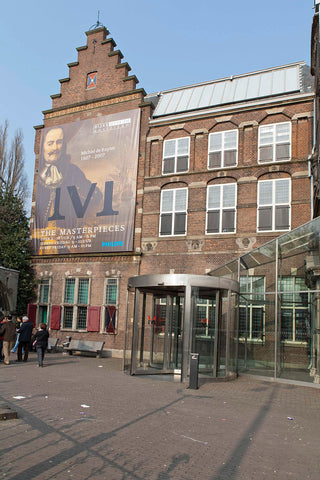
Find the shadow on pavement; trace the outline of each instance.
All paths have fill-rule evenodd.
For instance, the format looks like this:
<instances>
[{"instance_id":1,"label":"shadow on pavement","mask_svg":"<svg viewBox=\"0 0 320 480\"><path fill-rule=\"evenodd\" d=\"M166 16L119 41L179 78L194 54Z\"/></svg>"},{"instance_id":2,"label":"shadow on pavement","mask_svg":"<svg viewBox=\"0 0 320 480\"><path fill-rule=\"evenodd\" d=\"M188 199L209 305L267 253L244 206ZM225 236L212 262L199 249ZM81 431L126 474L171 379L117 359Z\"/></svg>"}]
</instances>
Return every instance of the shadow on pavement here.
<instances>
[{"instance_id":1,"label":"shadow on pavement","mask_svg":"<svg viewBox=\"0 0 320 480\"><path fill-rule=\"evenodd\" d=\"M255 418L244 433L236 446L233 450L230 455L230 459L220 469L217 474L212 477L212 480L233 480L237 478L239 473L238 468L245 454L249 448L253 437L257 432L261 426L272 405L273 400L276 392L277 387L276 384L273 388L270 396L263 406L261 408Z\"/></svg>"}]
</instances>

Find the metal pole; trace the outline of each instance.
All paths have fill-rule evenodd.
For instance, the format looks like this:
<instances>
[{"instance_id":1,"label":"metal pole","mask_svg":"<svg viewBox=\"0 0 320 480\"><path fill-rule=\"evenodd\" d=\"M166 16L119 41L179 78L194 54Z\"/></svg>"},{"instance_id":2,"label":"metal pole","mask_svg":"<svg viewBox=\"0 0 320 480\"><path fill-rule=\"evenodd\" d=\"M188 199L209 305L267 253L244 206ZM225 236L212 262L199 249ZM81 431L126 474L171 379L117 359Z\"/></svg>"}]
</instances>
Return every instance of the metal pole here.
<instances>
[{"instance_id":1,"label":"metal pole","mask_svg":"<svg viewBox=\"0 0 320 480\"><path fill-rule=\"evenodd\" d=\"M226 336L226 340L225 338L226 344L225 367L225 376L228 377L229 371L229 358L230 354L229 350L230 344L230 333L231 313L231 290L228 290L228 302L227 315Z\"/></svg>"},{"instance_id":2,"label":"metal pole","mask_svg":"<svg viewBox=\"0 0 320 480\"><path fill-rule=\"evenodd\" d=\"M124 343L123 362L122 369L125 370L126 368L126 364L127 346L127 340L128 316L128 311L129 293L129 289L127 289L126 300L126 307L125 320L124 339Z\"/></svg>"},{"instance_id":3,"label":"metal pole","mask_svg":"<svg viewBox=\"0 0 320 480\"><path fill-rule=\"evenodd\" d=\"M171 345L171 330L172 330L171 326L172 312L171 313L172 305L172 295L167 295L166 298L166 307L165 324L164 341L163 364L163 369L166 373L169 370ZM170 346L169 344L170 341Z\"/></svg>"},{"instance_id":4,"label":"metal pole","mask_svg":"<svg viewBox=\"0 0 320 480\"><path fill-rule=\"evenodd\" d=\"M190 341L192 334L191 307L191 292L192 290L190 285L186 285L185 290L185 306L184 311L183 334L182 353L181 376L181 382L187 382L188 376L189 351L190 349Z\"/></svg>"},{"instance_id":5,"label":"metal pole","mask_svg":"<svg viewBox=\"0 0 320 480\"><path fill-rule=\"evenodd\" d=\"M213 376L215 379L218 375L219 367L219 357L219 353L220 347L219 349L220 334L219 336L221 322L220 320L222 315L221 308L222 307L221 303L220 290L216 290L216 301L215 322L215 339L214 343L213 368Z\"/></svg>"},{"instance_id":6,"label":"metal pole","mask_svg":"<svg viewBox=\"0 0 320 480\"><path fill-rule=\"evenodd\" d=\"M139 322L140 300L140 291L137 287L135 290L134 313L133 326L132 347L131 358L131 375L135 374L136 370L136 357L138 344L139 332Z\"/></svg>"},{"instance_id":7,"label":"metal pole","mask_svg":"<svg viewBox=\"0 0 320 480\"><path fill-rule=\"evenodd\" d=\"M238 294L237 292L237 303L236 310L235 323L236 321L235 328L236 343L235 360L235 369L236 375L238 375L239 367L239 358L238 360L239 352L239 333L240 313L240 292L241 294L240 290ZM237 280L240 286L240 274L241 270L240 257L238 259L238 271Z\"/></svg>"},{"instance_id":8,"label":"metal pole","mask_svg":"<svg viewBox=\"0 0 320 480\"><path fill-rule=\"evenodd\" d=\"M143 363L144 359L144 347L145 327L145 321L146 301L146 294L144 291L143 295L142 314L141 333L140 352L140 365Z\"/></svg>"},{"instance_id":9,"label":"metal pole","mask_svg":"<svg viewBox=\"0 0 320 480\"><path fill-rule=\"evenodd\" d=\"M275 341L274 362L274 378L276 379L278 376L278 330L279 326L278 317L278 274L279 276L278 267L279 269L278 260L279 256L278 247L279 247L278 243L278 237L276 240L276 249L275 270Z\"/></svg>"}]
</instances>

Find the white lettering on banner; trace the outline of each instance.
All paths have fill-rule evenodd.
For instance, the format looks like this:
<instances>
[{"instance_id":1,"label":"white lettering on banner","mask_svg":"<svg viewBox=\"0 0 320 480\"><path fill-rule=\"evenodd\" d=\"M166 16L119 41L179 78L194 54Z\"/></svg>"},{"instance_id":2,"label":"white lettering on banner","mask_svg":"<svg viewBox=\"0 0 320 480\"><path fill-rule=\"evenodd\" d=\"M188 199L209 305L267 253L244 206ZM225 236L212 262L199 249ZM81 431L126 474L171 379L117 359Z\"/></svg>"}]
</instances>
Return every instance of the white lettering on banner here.
<instances>
[{"instance_id":1,"label":"white lettering on banner","mask_svg":"<svg viewBox=\"0 0 320 480\"><path fill-rule=\"evenodd\" d=\"M80 160L83 161L94 159L100 159L105 158L107 153L111 152L116 150L114 145L109 147L102 147L90 150L85 150L80 152Z\"/></svg>"},{"instance_id":2,"label":"white lettering on banner","mask_svg":"<svg viewBox=\"0 0 320 480\"><path fill-rule=\"evenodd\" d=\"M104 123L100 123L93 126L93 133L98 133L106 131L108 129L122 128L131 124L131 118L124 118L126 119L122 119L108 122Z\"/></svg>"},{"instance_id":3,"label":"white lettering on banner","mask_svg":"<svg viewBox=\"0 0 320 480\"><path fill-rule=\"evenodd\" d=\"M125 224L120 225L116 224L110 225L102 225L94 226L69 228L51 229L44 229L40 231L41 237L46 237L63 236L74 235L89 234L113 232L124 232L126 228Z\"/></svg>"}]
</instances>

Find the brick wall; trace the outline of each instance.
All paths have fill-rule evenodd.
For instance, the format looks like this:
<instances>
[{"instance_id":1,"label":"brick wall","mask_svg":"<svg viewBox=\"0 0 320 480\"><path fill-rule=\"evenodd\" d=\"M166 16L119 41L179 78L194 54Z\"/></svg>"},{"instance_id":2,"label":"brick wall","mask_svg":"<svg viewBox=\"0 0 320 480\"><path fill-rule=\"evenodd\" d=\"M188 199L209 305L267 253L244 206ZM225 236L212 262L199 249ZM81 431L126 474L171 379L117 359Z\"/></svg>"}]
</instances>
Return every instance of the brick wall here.
<instances>
[{"instance_id":1,"label":"brick wall","mask_svg":"<svg viewBox=\"0 0 320 480\"><path fill-rule=\"evenodd\" d=\"M44 112L44 123L35 129L35 174L33 198L35 202L40 146L42 127L49 127L135 109L141 108L140 139L137 176L134 244L132 253L120 254L60 255L44 257L34 257L34 266L39 279L50 279L51 285L50 305L63 305L64 278L82 276L91 280L90 306L101 306L104 302L104 287L106 276L119 278L119 310L117 335L108 335L104 333L72 332L73 338L105 339L107 350L122 351L124 344L127 290L128 278L135 275L161 273L184 273L203 274L274 238L280 232L257 232L257 195L258 181L285 178L291 179L291 229L310 220L311 206L311 190L307 159L312 147L312 126L313 104L312 99L295 98L278 101L276 97L267 105L239 105L226 106L218 112L191 112L180 120L167 118L152 122L152 105L144 102L145 90L136 88L138 79L129 73L131 69L112 38L108 38L108 30L104 27L86 32L87 44L77 48L77 60L69 64L69 77L60 80L60 92L52 95L52 108ZM237 184L236 233L206 234L206 198L208 185L226 184L231 182ZM188 187L187 234L181 236L163 237L159 235L160 197L164 189ZM291 158L289 162L258 164L258 136L259 126L290 121L292 127ZM227 130L238 130L238 162L236 167L207 170L209 134ZM190 149L189 168L186 174L162 175L162 160L164 140L190 137ZM97 73L95 87L88 88L88 74ZM54 331L52 335L61 338L70 331ZM128 321L131 321L133 306L130 299Z\"/></svg>"}]
</instances>

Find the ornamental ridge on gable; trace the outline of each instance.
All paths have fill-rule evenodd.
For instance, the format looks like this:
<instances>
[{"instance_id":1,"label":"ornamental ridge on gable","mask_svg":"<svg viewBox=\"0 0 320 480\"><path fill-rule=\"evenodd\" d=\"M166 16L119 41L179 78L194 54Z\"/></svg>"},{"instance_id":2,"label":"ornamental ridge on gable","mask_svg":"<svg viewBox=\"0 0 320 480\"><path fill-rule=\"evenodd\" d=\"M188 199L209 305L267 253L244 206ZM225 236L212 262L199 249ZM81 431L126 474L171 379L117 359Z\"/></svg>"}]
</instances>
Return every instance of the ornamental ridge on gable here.
<instances>
[{"instance_id":1,"label":"ornamental ridge on gable","mask_svg":"<svg viewBox=\"0 0 320 480\"><path fill-rule=\"evenodd\" d=\"M87 41L86 45L77 48L78 57L77 61L68 64L69 72L68 77L60 79L60 93L51 95L52 101L52 109L45 112L46 118L51 118L56 115L53 110L63 109L69 106L84 103L89 104L100 99L105 99L108 97L117 96L124 97L136 90L136 86L139 82L135 75L128 75L131 69L130 65L126 62L122 62L123 56L120 50L115 50L116 44L112 38L107 38L109 31L103 26L86 32ZM92 107L85 106L73 107L81 109L98 108L96 104ZM117 99L109 99L106 104L118 103ZM143 92L141 91L139 98L141 98Z\"/></svg>"}]
</instances>

